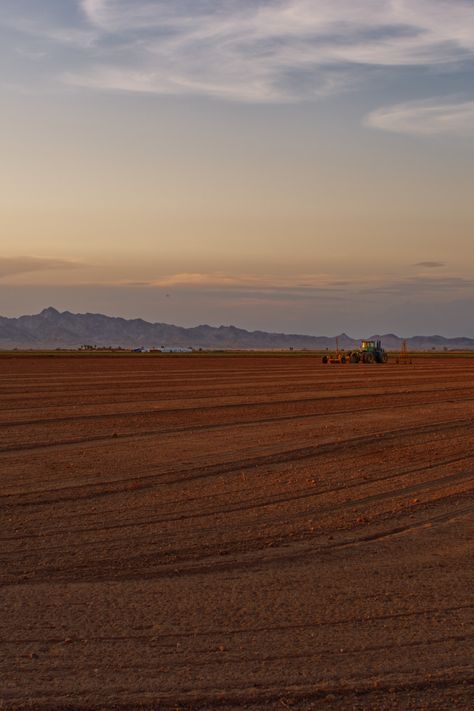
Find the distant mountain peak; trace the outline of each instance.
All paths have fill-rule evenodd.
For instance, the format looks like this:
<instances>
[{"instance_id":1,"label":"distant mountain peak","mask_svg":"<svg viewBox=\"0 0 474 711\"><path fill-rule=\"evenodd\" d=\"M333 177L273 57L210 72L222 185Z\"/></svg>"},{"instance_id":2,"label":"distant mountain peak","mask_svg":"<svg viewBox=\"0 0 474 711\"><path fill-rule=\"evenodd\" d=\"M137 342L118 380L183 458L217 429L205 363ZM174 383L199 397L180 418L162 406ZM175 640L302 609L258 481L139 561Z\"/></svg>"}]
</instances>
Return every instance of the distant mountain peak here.
<instances>
[{"instance_id":1,"label":"distant mountain peak","mask_svg":"<svg viewBox=\"0 0 474 711\"><path fill-rule=\"evenodd\" d=\"M46 317L53 317L58 316L61 314L58 310L51 306L49 306L41 311L39 315L39 316Z\"/></svg>"}]
</instances>

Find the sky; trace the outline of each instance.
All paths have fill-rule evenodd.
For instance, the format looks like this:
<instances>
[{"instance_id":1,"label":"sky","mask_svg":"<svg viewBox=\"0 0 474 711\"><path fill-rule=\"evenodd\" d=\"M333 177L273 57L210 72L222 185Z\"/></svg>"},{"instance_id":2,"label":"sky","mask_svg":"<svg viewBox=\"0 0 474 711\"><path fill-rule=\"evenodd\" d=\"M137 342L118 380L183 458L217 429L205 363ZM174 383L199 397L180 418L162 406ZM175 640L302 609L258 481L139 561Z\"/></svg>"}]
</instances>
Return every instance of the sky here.
<instances>
[{"instance_id":1,"label":"sky","mask_svg":"<svg viewBox=\"0 0 474 711\"><path fill-rule=\"evenodd\" d=\"M474 0L45 0L0 0L0 316L35 313L50 305L62 310L98 312L189 326L205 323L295 333L366 336L374 333L474 335Z\"/></svg>"}]
</instances>

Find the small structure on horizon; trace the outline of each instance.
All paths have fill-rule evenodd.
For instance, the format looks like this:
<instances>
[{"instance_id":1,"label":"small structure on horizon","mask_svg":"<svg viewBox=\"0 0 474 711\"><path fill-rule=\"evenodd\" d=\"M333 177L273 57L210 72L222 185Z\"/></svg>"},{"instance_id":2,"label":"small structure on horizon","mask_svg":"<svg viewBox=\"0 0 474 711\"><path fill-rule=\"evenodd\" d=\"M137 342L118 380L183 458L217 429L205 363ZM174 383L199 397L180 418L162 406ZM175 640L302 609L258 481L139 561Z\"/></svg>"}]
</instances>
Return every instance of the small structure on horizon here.
<instances>
[{"instance_id":1,"label":"small structure on horizon","mask_svg":"<svg viewBox=\"0 0 474 711\"><path fill-rule=\"evenodd\" d=\"M405 338L402 343L400 354L396 361L397 364L412 364L412 361L410 357L409 359L407 341Z\"/></svg>"},{"instance_id":2,"label":"small structure on horizon","mask_svg":"<svg viewBox=\"0 0 474 711\"><path fill-rule=\"evenodd\" d=\"M194 349L190 347L174 346L161 346L158 350L163 353L192 353Z\"/></svg>"}]
</instances>

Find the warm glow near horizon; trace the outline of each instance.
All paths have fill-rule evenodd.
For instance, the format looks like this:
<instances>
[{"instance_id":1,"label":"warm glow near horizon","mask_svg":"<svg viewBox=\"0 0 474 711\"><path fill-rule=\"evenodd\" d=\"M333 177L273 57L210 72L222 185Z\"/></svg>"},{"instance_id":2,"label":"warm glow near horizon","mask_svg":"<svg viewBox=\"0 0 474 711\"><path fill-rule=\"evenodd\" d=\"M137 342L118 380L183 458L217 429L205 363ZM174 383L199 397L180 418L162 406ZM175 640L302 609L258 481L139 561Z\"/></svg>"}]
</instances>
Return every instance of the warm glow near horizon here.
<instances>
[{"instance_id":1,"label":"warm glow near horizon","mask_svg":"<svg viewBox=\"0 0 474 711\"><path fill-rule=\"evenodd\" d=\"M232 323L247 328L312 333L397 331L403 334L438 332L447 335L474 335L473 151L474 119L472 68L474 49L474 4L468 0L341 1L307 0L208 2L149 0L45 0L3 1L0 7L1 75L0 315L18 315L51 305L60 309L98 311L186 325Z\"/></svg>"}]
</instances>

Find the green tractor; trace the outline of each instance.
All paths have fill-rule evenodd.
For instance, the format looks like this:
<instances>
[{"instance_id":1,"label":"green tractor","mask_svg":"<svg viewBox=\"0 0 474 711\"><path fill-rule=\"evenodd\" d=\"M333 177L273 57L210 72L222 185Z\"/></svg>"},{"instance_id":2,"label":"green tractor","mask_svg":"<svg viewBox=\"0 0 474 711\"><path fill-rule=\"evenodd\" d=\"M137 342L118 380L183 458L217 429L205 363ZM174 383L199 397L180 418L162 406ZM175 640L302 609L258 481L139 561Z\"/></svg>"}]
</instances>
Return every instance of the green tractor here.
<instances>
[{"instance_id":1,"label":"green tractor","mask_svg":"<svg viewBox=\"0 0 474 711\"><path fill-rule=\"evenodd\" d=\"M323 363L339 363L343 364L358 363L387 363L388 359L388 355L382 346L380 340L375 341L371 340L362 340L360 350L348 351L340 351L338 341L336 338L337 348L336 353L323 355L322 360Z\"/></svg>"},{"instance_id":2,"label":"green tractor","mask_svg":"<svg viewBox=\"0 0 474 711\"><path fill-rule=\"evenodd\" d=\"M387 363L388 359L388 355L382 346L380 340L375 341L369 340L363 340L361 343L361 347L360 351L351 353L360 361L364 363Z\"/></svg>"}]
</instances>

